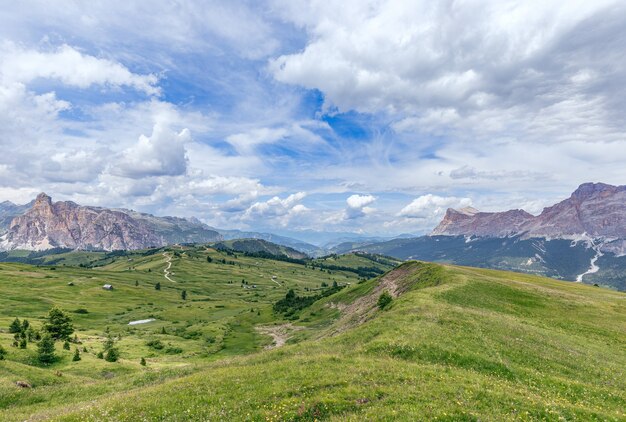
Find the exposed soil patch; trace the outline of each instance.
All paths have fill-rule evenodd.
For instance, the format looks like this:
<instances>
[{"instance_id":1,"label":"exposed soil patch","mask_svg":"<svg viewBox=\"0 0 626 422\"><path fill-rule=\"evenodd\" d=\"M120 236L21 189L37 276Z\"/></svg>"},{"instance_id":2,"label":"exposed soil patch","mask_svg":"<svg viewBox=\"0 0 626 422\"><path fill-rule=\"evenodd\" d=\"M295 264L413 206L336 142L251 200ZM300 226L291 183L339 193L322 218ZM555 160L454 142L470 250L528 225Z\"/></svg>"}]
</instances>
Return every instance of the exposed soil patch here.
<instances>
[{"instance_id":1,"label":"exposed soil patch","mask_svg":"<svg viewBox=\"0 0 626 422\"><path fill-rule=\"evenodd\" d=\"M287 341L295 331L298 331L304 329L304 327L299 327L288 323L286 324L270 326L260 326L254 327L258 332L269 336L273 338L273 343L265 347L265 349L271 349L281 347L285 345Z\"/></svg>"}]
</instances>

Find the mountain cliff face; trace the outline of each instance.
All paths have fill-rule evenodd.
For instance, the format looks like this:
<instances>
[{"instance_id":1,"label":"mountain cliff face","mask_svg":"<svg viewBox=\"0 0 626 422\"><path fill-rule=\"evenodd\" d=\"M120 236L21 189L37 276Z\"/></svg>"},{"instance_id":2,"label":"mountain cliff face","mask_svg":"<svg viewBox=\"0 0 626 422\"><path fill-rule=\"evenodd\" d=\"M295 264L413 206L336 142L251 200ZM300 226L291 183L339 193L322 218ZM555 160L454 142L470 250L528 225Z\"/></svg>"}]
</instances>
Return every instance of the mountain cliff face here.
<instances>
[{"instance_id":1,"label":"mountain cliff face","mask_svg":"<svg viewBox=\"0 0 626 422\"><path fill-rule=\"evenodd\" d=\"M626 186L615 186L599 183L584 183L570 197L555 205L544 209L540 216L534 216L522 210L513 210L504 212L486 213L471 211L448 209L442 222L433 230L432 235L459 235L485 237L504 237L512 235L521 235L525 238L568 238L584 236L591 238L600 237L614 239L626 238Z\"/></svg>"},{"instance_id":2,"label":"mountain cliff face","mask_svg":"<svg viewBox=\"0 0 626 422\"><path fill-rule=\"evenodd\" d=\"M43 193L38 195L31 208L12 219L7 231L0 239L0 249L14 249L43 250L58 247L78 249L101 249L105 250L136 249L186 242L216 241L221 239L218 233L201 223L173 217L157 217L126 210L118 210L95 207L81 206L70 201L53 203L50 197Z\"/></svg>"},{"instance_id":3,"label":"mountain cliff face","mask_svg":"<svg viewBox=\"0 0 626 422\"><path fill-rule=\"evenodd\" d=\"M17 205L9 201L5 201L0 203L0 235L4 234L8 228L11 222L15 217L20 215L30 208L31 208L35 201L25 205Z\"/></svg>"},{"instance_id":4,"label":"mountain cliff face","mask_svg":"<svg viewBox=\"0 0 626 422\"><path fill-rule=\"evenodd\" d=\"M473 208L469 209L465 208L460 210L448 209L444 218L440 224L433 230L432 235L472 235L482 237L505 237L519 232L522 226L534 216L522 210L512 210L504 212L496 213L479 212Z\"/></svg>"}]
</instances>

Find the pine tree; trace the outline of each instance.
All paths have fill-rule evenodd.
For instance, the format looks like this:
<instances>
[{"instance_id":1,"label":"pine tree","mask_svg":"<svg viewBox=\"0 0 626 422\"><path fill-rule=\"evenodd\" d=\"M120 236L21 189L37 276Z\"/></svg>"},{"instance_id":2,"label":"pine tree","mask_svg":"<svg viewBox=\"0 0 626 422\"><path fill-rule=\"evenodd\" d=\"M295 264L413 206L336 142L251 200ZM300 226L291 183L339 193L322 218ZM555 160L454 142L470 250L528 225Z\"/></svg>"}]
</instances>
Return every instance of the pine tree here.
<instances>
[{"instance_id":1,"label":"pine tree","mask_svg":"<svg viewBox=\"0 0 626 422\"><path fill-rule=\"evenodd\" d=\"M22 326L18 318L14 318L16 319L10 324L9 329L9 333L17 333L21 332Z\"/></svg>"},{"instance_id":2,"label":"pine tree","mask_svg":"<svg viewBox=\"0 0 626 422\"><path fill-rule=\"evenodd\" d=\"M100 359L104 359L104 354L101 350L97 355L97 358Z\"/></svg>"},{"instance_id":3,"label":"pine tree","mask_svg":"<svg viewBox=\"0 0 626 422\"><path fill-rule=\"evenodd\" d=\"M119 352L117 348L113 347L108 350L104 356L104 359L108 362L116 362L119 358Z\"/></svg>"},{"instance_id":4,"label":"pine tree","mask_svg":"<svg viewBox=\"0 0 626 422\"><path fill-rule=\"evenodd\" d=\"M72 361L76 362L81 360L80 354L78 348L76 348L73 356Z\"/></svg>"},{"instance_id":5,"label":"pine tree","mask_svg":"<svg viewBox=\"0 0 626 422\"><path fill-rule=\"evenodd\" d=\"M140 361L140 365L142 366L146 366L146 361L144 357L142 357Z\"/></svg>"},{"instance_id":6,"label":"pine tree","mask_svg":"<svg viewBox=\"0 0 626 422\"><path fill-rule=\"evenodd\" d=\"M57 307L53 307L49 312L48 317L48 322L44 326L44 330L48 332L54 340L67 340L74 331L73 325L70 317Z\"/></svg>"},{"instance_id":7,"label":"pine tree","mask_svg":"<svg viewBox=\"0 0 626 422\"><path fill-rule=\"evenodd\" d=\"M6 349L1 345L0 346L0 361L5 359L5 357L7 353Z\"/></svg>"},{"instance_id":8,"label":"pine tree","mask_svg":"<svg viewBox=\"0 0 626 422\"><path fill-rule=\"evenodd\" d=\"M28 320L24 319L22 322L22 331L25 332L29 329L30 324Z\"/></svg>"},{"instance_id":9,"label":"pine tree","mask_svg":"<svg viewBox=\"0 0 626 422\"><path fill-rule=\"evenodd\" d=\"M187 296L187 294L186 290L184 290L181 292L181 296L182 300L186 300Z\"/></svg>"},{"instance_id":10,"label":"pine tree","mask_svg":"<svg viewBox=\"0 0 626 422\"><path fill-rule=\"evenodd\" d=\"M137 280L135 280L135 286L137 287L139 284Z\"/></svg>"},{"instance_id":11,"label":"pine tree","mask_svg":"<svg viewBox=\"0 0 626 422\"><path fill-rule=\"evenodd\" d=\"M55 353L54 355L55 350L54 345L54 340L50 334L47 333L43 335L41 340L38 345L38 352L37 357L39 361L44 364L49 364L54 362L56 358Z\"/></svg>"},{"instance_id":12,"label":"pine tree","mask_svg":"<svg viewBox=\"0 0 626 422\"><path fill-rule=\"evenodd\" d=\"M70 345L69 341L66 340L63 345L63 349L68 350L70 350Z\"/></svg>"},{"instance_id":13,"label":"pine tree","mask_svg":"<svg viewBox=\"0 0 626 422\"><path fill-rule=\"evenodd\" d=\"M161 290L161 286L160 282L157 282L155 285L155 289L157 290Z\"/></svg>"},{"instance_id":14,"label":"pine tree","mask_svg":"<svg viewBox=\"0 0 626 422\"><path fill-rule=\"evenodd\" d=\"M115 342L111 335L108 336L104 343L104 351L103 355L104 359L108 362L116 362L119 357L119 350L114 347Z\"/></svg>"},{"instance_id":15,"label":"pine tree","mask_svg":"<svg viewBox=\"0 0 626 422\"><path fill-rule=\"evenodd\" d=\"M26 349L27 347L27 342L26 338L22 338L19 344L20 349Z\"/></svg>"}]
</instances>

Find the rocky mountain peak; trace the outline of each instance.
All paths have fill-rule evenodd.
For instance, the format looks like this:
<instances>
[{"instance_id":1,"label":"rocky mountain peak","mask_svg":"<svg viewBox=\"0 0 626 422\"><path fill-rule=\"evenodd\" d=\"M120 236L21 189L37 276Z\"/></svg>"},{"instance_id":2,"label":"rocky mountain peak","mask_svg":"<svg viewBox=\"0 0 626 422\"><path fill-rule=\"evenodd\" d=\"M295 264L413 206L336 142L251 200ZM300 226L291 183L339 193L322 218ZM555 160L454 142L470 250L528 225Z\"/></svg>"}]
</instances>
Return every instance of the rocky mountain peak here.
<instances>
[{"instance_id":1,"label":"rocky mountain peak","mask_svg":"<svg viewBox=\"0 0 626 422\"><path fill-rule=\"evenodd\" d=\"M523 210L511 210L503 212L489 213L480 212L470 213L461 211L449 210L442 221L432 233L436 235L458 235L492 237L501 237L514 234L529 237L567 238L585 236L615 238L626 238L626 186L617 186L601 183L584 183L573 192L570 197L550 207L545 208L541 214L535 217Z\"/></svg>"},{"instance_id":2,"label":"rocky mountain peak","mask_svg":"<svg viewBox=\"0 0 626 422\"><path fill-rule=\"evenodd\" d=\"M41 192L43 193L38 194L35 200L34 205L35 206L51 206L52 204L52 198L45 193Z\"/></svg>"},{"instance_id":3,"label":"rocky mountain peak","mask_svg":"<svg viewBox=\"0 0 626 422\"><path fill-rule=\"evenodd\" d=\"M41 250L57 247L77 249L102 249L106 250L129 249L140 249L177 243L209 242L222 239L219 234L200 223L169 217L158 217L126 210L115 210L97 207L82 206L70 201L52 202L52 198L44 193L40 193L29 209L7 215L0 223L6 227L6 219L11 219L7 230L0 239L0 249L16 249Z\"/></svg>"}]
</instances>

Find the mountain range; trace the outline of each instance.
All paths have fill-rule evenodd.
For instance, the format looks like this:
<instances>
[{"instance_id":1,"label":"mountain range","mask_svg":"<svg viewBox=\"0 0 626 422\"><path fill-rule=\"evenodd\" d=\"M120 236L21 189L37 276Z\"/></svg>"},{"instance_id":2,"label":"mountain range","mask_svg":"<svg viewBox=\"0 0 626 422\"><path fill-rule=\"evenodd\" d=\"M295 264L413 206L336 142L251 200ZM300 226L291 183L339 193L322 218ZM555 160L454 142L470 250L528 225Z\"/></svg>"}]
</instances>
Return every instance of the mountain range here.
<instances>
[{"instance_id":1,"label":"mountain range","mask_svg":"<svg viewBox=\"0 0 626 422\"><path fill-rule=\"evenodd\" d=\"M99 250L141 249L181 243L205 243L246 238L259 239L291 248L311 256L358 251L388 255L400 259L415 259L535 273L561 279L604 285L626 291L626 186L617 186L601 183L586 183L581 185L566 199L545 209L537 216L520 209L497 212L482 212L470 207L459 209L448 209L443 219L429 235L417 237L404 236L391 239L343 235L330 242L327 233L321 236L328 242L321 246L277 234L213 228L194 218L159 217L130 210L83 206L70 201L53 202L44 192L28 205L17 205L7 202L0 203L0 250L7 251L21 249L38 251L59 248Z\"/></svg>"},{"instance_id":2,"label":"mountain range","mask_svg":"<svg viewBox=\"0 0 626 422\"><path fill-rule=\"evenodd\" d=\"M430 235L405 239L396 239L384 242L345 245L336 252L361 251L388 255L400 259L414 259L533 273L560 279L596 284L626 291L626 186L616 186L600 183L586 183L581 185L566 199L543 210L537 217L522 210L512 210L501 212L481 212L473 208L448 209L443 219Z\"/></svg>"},{"instance_id":3,"label":"mountain range","mask_svg":"<svg viewBox=\"0 0 626 422\"><path fill-rule=\"evenodd\" d=\"M198 221L174 217L159 217L130 210L83 206L70 201L53 202L50 196L42 193L28 206L21 207L3 203L3 211L8 216L3 219L4 232L0 238L0 249L7 250L19 249L32 250L43 250L57 248L108 250L137 249L181 243L207 242L221 240L222 236L216 231Z\"/></svg>"}]
</instances>

